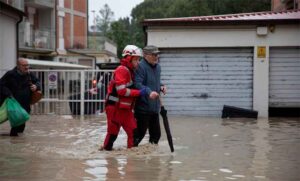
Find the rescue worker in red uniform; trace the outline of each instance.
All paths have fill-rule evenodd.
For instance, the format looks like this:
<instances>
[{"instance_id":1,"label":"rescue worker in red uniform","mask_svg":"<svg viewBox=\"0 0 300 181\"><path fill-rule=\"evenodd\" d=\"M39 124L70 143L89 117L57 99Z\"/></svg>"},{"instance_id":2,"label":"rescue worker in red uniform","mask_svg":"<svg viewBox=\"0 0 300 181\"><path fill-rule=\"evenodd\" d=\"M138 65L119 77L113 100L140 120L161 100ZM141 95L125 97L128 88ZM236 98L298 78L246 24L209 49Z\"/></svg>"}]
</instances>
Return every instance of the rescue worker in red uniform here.
<instances>
[{"instance_id":1,"label":"rescue worker in red uniform","mask_svg":"<svg viewBox=\"0 0 300 181\"><path fill-rule=\"evenodd\" d=\"M107 92L108 91L105 104L105 109L107 117L107 132L105 140L103 146L100 147L100 150L112 150L113 144L117 137L121 126L125 131L128 137L127 142L127 148L130 148L134 146L134 132L138 130L136 130L136 121L134 117L133 110L135 98L139 96L145 96L147 93L145 87L140 90L133 88L134 69L136 69L138 65L140 57L142 57L142 53L141 49L134 45L127 45L124 49L122 54L121 65L115 69L113 79L110 81ZM150 93L154 94L157 92L152 92Z\"/></svg>"}]
</instances>

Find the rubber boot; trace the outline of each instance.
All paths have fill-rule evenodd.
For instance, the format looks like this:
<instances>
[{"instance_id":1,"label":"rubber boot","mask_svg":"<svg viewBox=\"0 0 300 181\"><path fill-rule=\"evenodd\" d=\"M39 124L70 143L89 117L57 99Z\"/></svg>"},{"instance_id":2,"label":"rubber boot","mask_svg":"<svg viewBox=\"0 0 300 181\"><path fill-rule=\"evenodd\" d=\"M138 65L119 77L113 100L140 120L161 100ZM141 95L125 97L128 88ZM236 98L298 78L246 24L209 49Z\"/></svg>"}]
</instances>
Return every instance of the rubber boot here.
<instances>
[{"instance_id":1,"label":"rubber boot","mask_svg":"<svg viewBox=\"0 0 300 181\"><path fill-rule=\"evenodd\" d=\"M134 147L137 147L140 142L139 133L138 134L138 129L137 128L133 130L134 138Z\"/></svg>"},{"instance_id":2,"label":"rubber boot","mask_svg":"<svg viewBox=\"0 0 300 181\"><path fill-rule=\"evenodd\" d=\"M117 139L117 135L111 135L110 134L109 139L106 145L105 144L103 148L105 149L103 150L111 151L113 146L114 141Z\"/></svg>"},{"instance_id":3,"label":"rubber boot","mask_svg":"<svg viewBox=\"0 0 300 181\"><path fill-rule=\"evenodd\" d=\"M11 137L15 137L18 136L18 127L13 127L15 128L11 128L10 135Z\"/></svg>"}]
</instances>

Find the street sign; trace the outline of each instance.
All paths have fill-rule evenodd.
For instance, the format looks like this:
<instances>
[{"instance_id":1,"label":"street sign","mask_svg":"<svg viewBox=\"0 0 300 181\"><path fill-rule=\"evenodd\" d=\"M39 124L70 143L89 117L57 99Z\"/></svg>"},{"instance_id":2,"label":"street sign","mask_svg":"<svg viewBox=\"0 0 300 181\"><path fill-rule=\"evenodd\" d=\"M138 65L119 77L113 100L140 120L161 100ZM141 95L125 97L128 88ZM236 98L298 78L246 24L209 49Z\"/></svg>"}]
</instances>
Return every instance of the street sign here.
<instances>
[{"instance_id":1,"label":"street sign","mask_svg":"<svg viewBox=\"0 0 300 181\"><path fill-rule=\"evenodd\" d=\"M57 72L49 72L48 77L48 85L49 89L57 89Z\"/></svg>"},{"instance_id":2,"label":"street sign","mask_svg":"<svg viewBox=\"0 0 300 181\"><path fill-rule=\"evenodd\" d=\"M266 47L264 46L258 46L257 49L257 58L266 58Z\"/></svg>"}]
</instances>

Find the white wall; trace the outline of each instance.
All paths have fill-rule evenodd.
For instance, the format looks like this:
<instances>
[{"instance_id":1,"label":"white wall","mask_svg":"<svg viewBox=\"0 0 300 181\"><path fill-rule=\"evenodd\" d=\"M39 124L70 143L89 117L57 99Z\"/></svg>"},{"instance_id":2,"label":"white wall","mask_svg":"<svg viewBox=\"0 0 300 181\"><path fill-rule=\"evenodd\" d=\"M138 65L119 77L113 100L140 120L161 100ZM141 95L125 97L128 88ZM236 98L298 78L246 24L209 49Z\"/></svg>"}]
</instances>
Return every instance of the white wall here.
<instances>
[{"instance_id":1,"label":"white wall","mask_svg":"<svg viewBox=\"0 0 300 181\"><path fill-rule=\"evenodd\" d=\"M268 117L269 99L269 46L262 46L266 48L266 57L260 59L257 55L257 46L254 47L253 68L253 109L258 111L258 116L261 117Z\"/></svg>"},{"instance_id":2,"label":"white wall","mask_svg":"<svg viewBox=\"0 0 300 181\"><path fill-rule=\"evenodd\" d=\"M269 26L267 29L266 34L258 35L257 30L258 32L257 26L248 26L230 26L208 27L150 27L147 31L148 45L155 45L161 48L194 48L217 47L253 47L254 50L253 61L254 70L253 75L253 109L259 111L259 117L268 117L269 95L269 47L280 46L300 46L300 25L274 25L272 32ZM266 49L266 56L263 58L257 58L257 46L264 46Z\"/></svg>"},{"instance_id":3,"label":"white wall","mask_svg":"<svg viewBox=\"0 0 300 181\"><path fill-rule=\"evenodd\" d=\"M116 45L113 44L107 41L105 41L104 45L104 49L115 54L117 54L117 49Z\"/></svg>"},{"instance_id":4,"label":"white wall","mask_svg":"<svg viewBox=\"0 0 300 181\"><path fill-rule=\"evenodd\" d=\"M17 60L16 53L16 46L17 48L16 41L16 23L14 19L8 17L1 14L0 15L0 69L12 69L16 64L16 58Z\"/></svg>"},{"instance_id":5,"label":"white wall","mask_svg":"<svg viewBox=\"0 0 300 181\"><path fill-rule=\"evenodd\" d=\"M178 27L173 28L167 27L159 27L159 29L153 28L150 27L147 31L148 40L148 44L156 45L156 46L165 48L172 47L236 47L240 46L249 47L262 43L271 46L294 46L300 44L300 25L276 25L273 33L269 31L266 36L257 36L257 30L256 26L237 26L233 27L229 26L219 27L201 27L201 29L194 27L186 27L182 28Z\"/></svg>"}]
</instances>

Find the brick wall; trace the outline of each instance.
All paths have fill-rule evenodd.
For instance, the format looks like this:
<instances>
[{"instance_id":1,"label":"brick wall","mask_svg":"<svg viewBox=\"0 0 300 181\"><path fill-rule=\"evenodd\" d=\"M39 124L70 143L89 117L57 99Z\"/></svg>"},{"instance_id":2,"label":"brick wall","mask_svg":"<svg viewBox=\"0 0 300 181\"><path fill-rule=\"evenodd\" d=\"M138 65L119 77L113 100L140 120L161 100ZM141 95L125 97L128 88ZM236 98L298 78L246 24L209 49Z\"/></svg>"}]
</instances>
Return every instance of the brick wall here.
<instances>
[{"instance_id":1,"label":"brick wall","mask_svg":"<svg viewBox=\"0 0 300 181\"><path fill-rule=\"evenodd\" d=\"M71 7L71 0L64 0L64 7L68 9L72 8ZM75 1L76 1L77 0L75 0Z\"/></svg>"},{"instance_id":2,"label":"brick wall","mask_svg":"<svg viewBox=\"0 0 300 181\"><path fill-rule=\"evenodd\" d=\"M70 32L71 34L70 27L70 14L66 13L65 15L64 22L64 32L63 30L64 34L65 48L68 48L66 49L70 48L71 44L70 39Z\"/></svg>"},{"instance_id":3,"label":"brick wall","mask_svg":"<svg viewBox=\"0 0 300 181\"><path fill-rule=\"evenodd\" d=\"M87 17L88 19L87 10L87 6L88 0L73 0L73 9L71 9L71 4L72 0L65 0L64 3L65 9L69 10L65 12L64 23L64 35L65 47L66 49L71 48L86 48L87 46ZM73 45L71 41L72 37L71 32L71 27L73 32ZM85 17L78 15L78 13L82 13L86 15L86 17ZM72 28L71 26L72 17L73 15L73 26Z\"/></svg>"},{"instance_id":4,"label":"brick wall","mask_svg":"<svg viewBox=\"0 0 300 181\"><path fill-rule=\"evenodd\" d=\"M85 13L86 13L87 9L87 0L79 0L75 0L73 5L74 10L79 11ZM76 4L75 2L76 1Z\"/></svg>"},{"instance_id":5,"label":"brick wall","mask_svg":"<svg viewBox=\"0 0 300 181\"><path fill-rule=\"evenodd\" d=\"M87 47L86 43L87 38L86 25L87 21L86 18L78 16L74 16L74 44L75 48L85 48Z\"/></svg>"}]
</instances>

